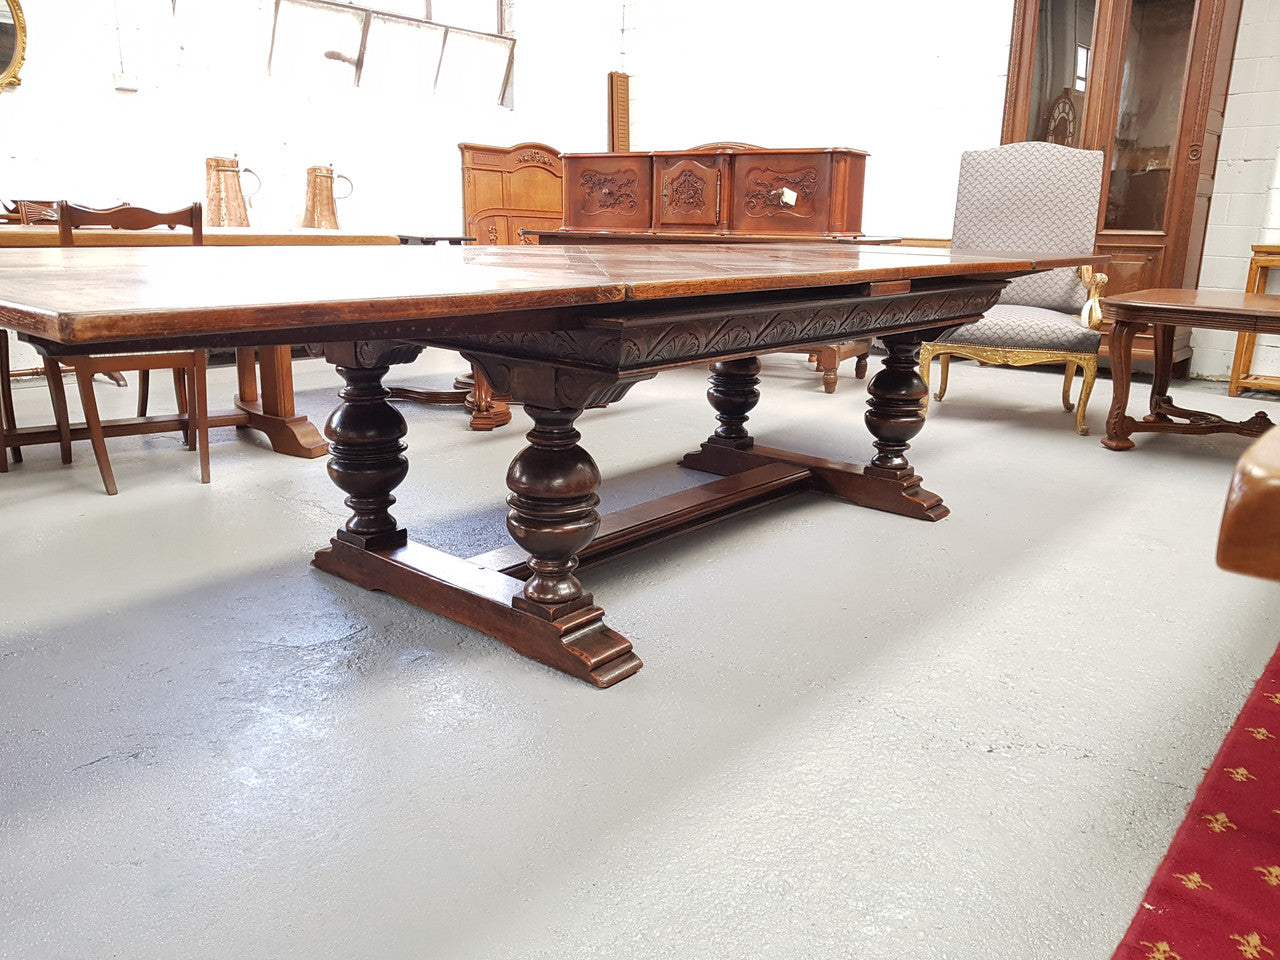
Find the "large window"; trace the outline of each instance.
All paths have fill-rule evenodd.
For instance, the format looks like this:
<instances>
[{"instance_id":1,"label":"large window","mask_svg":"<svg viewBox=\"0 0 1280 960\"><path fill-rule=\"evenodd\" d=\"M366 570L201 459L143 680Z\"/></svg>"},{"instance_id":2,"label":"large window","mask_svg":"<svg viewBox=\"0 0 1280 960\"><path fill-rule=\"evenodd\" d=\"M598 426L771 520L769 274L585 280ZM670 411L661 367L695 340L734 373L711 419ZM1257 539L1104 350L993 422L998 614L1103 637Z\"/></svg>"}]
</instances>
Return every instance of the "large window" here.
<instances>
[{"instance_id":1,"label":"large window","mask_svg":"<svg viewBox=\"0 0 1280 960\"><path fill-rule=\"evenodd\" d=\"M268 68L273 75L291 74L313 80L436 94L466 96L511 106L514 54L511 0L381 0L378 7L335 0L276 0Z\"/></svg>"}]
</instances>

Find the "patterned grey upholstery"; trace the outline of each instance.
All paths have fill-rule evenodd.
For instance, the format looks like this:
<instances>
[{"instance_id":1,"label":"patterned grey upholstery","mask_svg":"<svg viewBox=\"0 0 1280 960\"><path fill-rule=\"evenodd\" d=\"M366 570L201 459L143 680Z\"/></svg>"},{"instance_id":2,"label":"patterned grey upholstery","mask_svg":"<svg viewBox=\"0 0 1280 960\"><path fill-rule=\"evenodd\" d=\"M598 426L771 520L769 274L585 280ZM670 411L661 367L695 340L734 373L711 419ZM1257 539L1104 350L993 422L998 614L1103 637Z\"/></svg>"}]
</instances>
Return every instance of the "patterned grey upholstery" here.
<instances>
[{"instance_id":1,"label":"patterned grey upholstery","mask_svg":"<svg viewBox=\"0 0 1280 960\"><path fill-rule=\"evenodd\" d=\"M1083 353L1096 353L1101 339L1100 331L1090 329L1080 321L1078 316L1040 307L1001 303L990 309L978 322L949 329L940 339L950 343L1018 349L1050 350Z\"/></svg>"},{"instance_id":2,"label":"patterned grey upholstery","mask_svg":"<svg viewBox=\"0 0 1280 960\"><path fill-rule=\"evenodd\" d=\"M1103 172L1103 154L1035 141L963 153L951 248L959 251L1093 253ZM1014 279L1003 292L999 302L979 321L945 330L936 341L920 345L920 374L928 393L932 359L940 359L940 380L933 398L941 402L946 393L949 365L953 356L1009 367L1064 363L1063 409L1076 411L1076 433L1087 436L1086 408L1096 376L1101 334L1080 317L1089 291L1076 269L1061 269ZM1076 370L1083 374L1078 401L1073 404L1069 395Z\"/></svg>"},{"instance_id":3,"label":"patterned grey upholstery","mask_svg":"<svg viewBox=\"0 0 1280 960\"><path fill-rule=\"evenodd\" d=\"M1038 142L1020 142L982 151L967 151L962 156L952 237L952 249L1041 251L1093 253L1103 171L1103 153ZM1000 301L1078 313L1087 297L1075 269L1061 269L1014 279L1004 293Z\"/></svg>"}]
</instances>

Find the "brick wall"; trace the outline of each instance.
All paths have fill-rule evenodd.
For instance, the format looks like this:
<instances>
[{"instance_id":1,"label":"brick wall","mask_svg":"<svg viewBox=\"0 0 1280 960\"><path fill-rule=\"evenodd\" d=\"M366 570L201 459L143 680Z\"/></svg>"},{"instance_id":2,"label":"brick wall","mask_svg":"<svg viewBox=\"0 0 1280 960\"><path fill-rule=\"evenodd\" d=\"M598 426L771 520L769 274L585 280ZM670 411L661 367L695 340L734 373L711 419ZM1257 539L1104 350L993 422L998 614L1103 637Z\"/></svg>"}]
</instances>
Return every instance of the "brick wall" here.
<instances>
[{"instance_id":1,"label":"brick wall","mask_svg":"<svg viewBox=\"0 0 1280 960\"><path fill-rule=\"evenodd\" d=\"M1280 164L1276 161L1280 145L1280 0L1244 0L1206 235L1199 285L1203 289L1243 290L1252 243L1280 241ZM1212 379L1228 378L1236 335L1197 329L1193 335L1192 375ZM1252 369L1258 372L1280 373L1280 338L1260 338ZM1280 289L1273 280L1272 291Z\"/></svg>"}]
</instances>

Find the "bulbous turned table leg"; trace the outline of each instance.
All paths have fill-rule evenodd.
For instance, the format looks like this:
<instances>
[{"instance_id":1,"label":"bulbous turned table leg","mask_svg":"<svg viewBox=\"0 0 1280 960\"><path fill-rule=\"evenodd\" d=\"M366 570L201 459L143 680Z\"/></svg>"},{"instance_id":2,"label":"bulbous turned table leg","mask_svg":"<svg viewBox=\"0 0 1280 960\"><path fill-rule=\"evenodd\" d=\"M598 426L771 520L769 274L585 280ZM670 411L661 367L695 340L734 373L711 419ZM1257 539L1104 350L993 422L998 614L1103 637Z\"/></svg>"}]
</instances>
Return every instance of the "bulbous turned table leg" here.
<instances>
[{"instance_id":1,"label":"bulbous turned table leg","mask_svg":"<svg viewBox=\"0 0 1280 960\"><path fill-rule=\"evenodd\" d=\"M525 409L535 423L527 435L530 444L514 458L508 471L508 529L515 542L528 553L531 575L510 599L510 610L527 616L494 634L517 651L602 687L618 682L642 667L628 639L603 624L604 613L575 576L579 553L591 542L600 525L598 487L601 478L593 458L577 443L581 436L573 425L583 408L547 408L525 403Z\"/></svg>"},{"instance_id":2,"label":"bulbous turned table leg","mask_svg":"<svg viewBox=\"0 0 1280 960\"><path fill-rule=\"evenodd\" d=\"M532 572L520 595L512 599L515 607L554 620L570 611L591 605L592 598L582 587L574 573L578 565L577 554L590 543L599 527L598 498L599 471L593 459L578 443L580 435L573 425L582 409L551 409L527 405L526 410L535 423L527 435L530 444L513 459L506 477L509 490L507 527L514 540L529 554L528 566Z\"/></svg>"},{"instance_id":3,"label":"bulbous turned table leg","mask_svg":"<svg viewBox=\"0 0 1280 960\"><path fill-rule=\"evenodd\" d=\"M348 494L344 501L353 513L336 535L338 539L366 550L384 550L402 546L407 542L407 532L398 526L389 509L396 499L391 492L407 477L408 465L402 440L408 430L404 418L388 401L389 393L382 383L389 366L360 367L337 365L336 369L347 383L340 392L341 403L326 421L325 432L330 442L328 472L335 485Z\"/></svg>"},{"instance_id":4,"label":"bulbous turned table leg","mask_svg":"<svg viewBox=\"0 0 1280 960\"><path fill-rule=\"evenodd\" d=\"M924 410L927 386L918 372L919 337L886 337L883 341L888 351L883 367L868 383L868 410L864 416L865 422L874 439L873 444L878 451L865 468L866 474L890 477L909 476L913 471L905 455L910 446L909 441L919 433L925 423Z\"/></svg>"},{"instance_id":5,"label":"bulbous turned table leg","mask_svg":"<svg viewBox=\"0 0 1280 960\"><path fill-rule=\"evenodd\" d=\"M719 425L707 442L739 449L750 449L754 442L745 427L749 412L754 409L761 397L758 388L761 363L757 356L721 361L710 364L710 385L706 395L709 402L716 411Z\"/></svg>"}]
</instances>

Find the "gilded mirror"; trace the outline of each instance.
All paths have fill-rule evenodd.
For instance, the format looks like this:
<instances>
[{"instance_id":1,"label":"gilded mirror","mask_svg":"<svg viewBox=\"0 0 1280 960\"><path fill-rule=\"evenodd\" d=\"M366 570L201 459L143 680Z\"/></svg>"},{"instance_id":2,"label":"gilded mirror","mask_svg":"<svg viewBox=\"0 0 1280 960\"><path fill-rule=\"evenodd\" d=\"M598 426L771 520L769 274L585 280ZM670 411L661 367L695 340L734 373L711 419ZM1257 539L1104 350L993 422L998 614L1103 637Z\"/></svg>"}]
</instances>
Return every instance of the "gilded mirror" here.
<instances>
[{"instance_id":1,"label":"gilded mirror","mask_svg":"<svg viewBox=\"0 0 1280 960\"><path fill-rule=\"evenodd\" d=\"M24 61L26 40L26 29L24 16L18 0L0 0L0 90L10 84L16 85L20 83L18 73Z\"/></svg>"}]
</instances>

